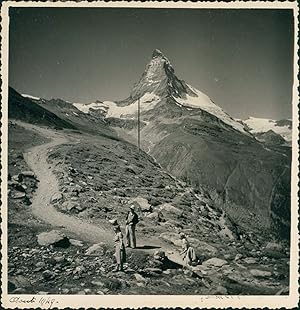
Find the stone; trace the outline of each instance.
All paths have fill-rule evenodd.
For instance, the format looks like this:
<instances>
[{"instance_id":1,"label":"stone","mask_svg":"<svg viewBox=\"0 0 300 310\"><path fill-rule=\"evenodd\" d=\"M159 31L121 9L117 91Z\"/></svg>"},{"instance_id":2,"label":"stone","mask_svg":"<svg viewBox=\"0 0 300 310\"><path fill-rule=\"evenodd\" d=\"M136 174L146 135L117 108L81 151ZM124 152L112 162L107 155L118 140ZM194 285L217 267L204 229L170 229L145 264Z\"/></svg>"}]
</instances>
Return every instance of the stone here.
<instances>
[{"instance_id":1,"label":"stone","mask_svg":"<svg viewBox=\"0 0 300 310\"><path fill-rule=\"evenodd\" d=\"M235 261L239 260L244 256L242 254L238 253L235 257Z\"/></svg>"},{"instance_id":2,"label":"stone","mask_svg":"<svg viewBox=\"0 0 300 310\"><path fill-rule=\"evenodd\" d=\"M59 207L64 210L66 211L70 211L76 208L77 206L77 204L75 204L70 201L66 201L62 203Z\"/></svg>"},{"instance_id":3,"label":"stone","mask_svg":"<svg viewBox=\"0 0 300 310\"><path fill-rule=\"evenodd\" d=\"M153 255L154 259L159 260L159 261L164 259L166 256L165 252L160 250L161 251L156 250L158 251L155 251Z\"/></svg>"},{"instance_id":4,"label":"stone","mask_svg":"<svg viewBox=\"0 0 300 310\"><path fill-rule=\"evenodd\" d=\"M209 267L222 267L222 266L227 264L229 263L225 260L223 260L215 257L210 259L209 259L203 262L202 265Z\"/></svg>"},{"instance_id":5,"label":"stone","mask_svg":"<svg viewBox=\"0 0 300 310\"><path fill-rule=\"evenodd\" d=\"M173 214L179 217L181 217L183 215L183 211L178 208L177 208L172 205L168 203L165 203L160 206L160 209L164 215L167 214Z\"/></svg>"},{"instance_id":6,"label":"stone","mask_svg":"<svg viewBox=\"0 0 300 310\"><path fill-rule=\"evenodd\" d=\"M148 268L143 269L145 270L143 271L148 272L152 273L152 272L160 274L161 272L162 274L162 270L159 268L152 268L148 267Z\"/></svg>"},{"instance_id":7,"label":"stone","mask_svg":"<svg viewBox=\"0 0 300 310\"><path fill-rule=\"evenodd\" d=\"M275 295L288 295L289 293L289 287L287 286L280 289L280 290L275 293Z\"/></svg>"},{"instance_id":8,"label":"stone","mask_svg":"<svg viewBox=\"0 0 300 310\"><path fill-rule=\"evenodd\" d=\"M69 294L70 292L71 291L67 288L63 288L62 290L62 294Z\"/></svg>"},{"instance_id":9,"label":"stone","mask_svg":"<svg viewBox=\"0 0 300 310\"><path fill-rule=\"evenodd\" d=\"M268 242L265 248L266 250L277 251L282 251L283 248L281 244L273 242Z\"/></svg>"},{"instance_id":10,"label":"stone","mask_svg":"<svg viewBox=\"0 0 300 310\"><path fill-rule=\"evenodd\" d=\"M74 239L69 239L71 245L81 247L84 245L82 241Z\"/></svg>"},{"instance_id":11,"label":"stone","mask_svg":"<svg viewBox=\"0 0 300 310\"><path fill-rule=\"evenodd\" d=\"M148 202L148 200L142 197L137 197L133 199L131 199L130 203L135 203L137 204L139 209L143 212L152 212L152 207Z\"/></svg>"},{"instance_id":12,"label":"stone","mask_svg":"<svg viewBox=\"0 0 300 310\"><path fill-rule=\"evenodd\" d=\"M154 213L147 214L147 218L154 220L159 221L161 217L159 213L157 212L152 212Z\"/></svg>"},{"instance_id":13,"label":"stone","mask_svg":"<svg viewBox=\"0 0 300 310\"><path fill-rule=\"evenodd\" d=\"M146 279L141 275L137 273L135 273L134 276L137 281L142 282L147 282L147 279Z\"/></svg>"},{"instance_id":14,"label":"stone","mask_svg":"<svg viewBox=\"0 0 300 310\"><path fill-rule=\"evenodd\" d=\"M55 203L63 199L63 195L60 193L56 193L53 195L52 196L50 200L51 203Z\"/></svg>"},{"instance_id":15,"label":"stone","mask_svg":"<svg viewBox=\"0 0 300 310\"><path fill-rule=\"evenodd\" d=\"M25 177L36 178L36 177L33 171L21 171L21 173L20 174Z\"/></svg>"},{"instance_id":16,"label":"stone","mask_svg":"<svg viewBox=\"0 0 300 310\"><path fill-rule=\"evenodd\" d=\"M257 263L257 260L256 259L252 257L247 257L249 258L245 258L244 261L246 264L253 264Z\"/></svg>"},{"instance_id":17,"label":"stone","mask_svg":"<svg viewBox=\"0 0 300 310\"><path fill-rule=\"evenodd\" d=\"M60 264L64 262L65 262L65 257L62 255L56 255L58 256L54 256L53 259L55 262L55 263Z\"/></svg>"},{"instance_id":18,"label":"stone","mask_svg":"<svg viewBox=\"0 0 300 310\"><path fill-rule=\"evenodd\" d=\"M84 211L87 207L86 205L82 204L77 204L75 207L76 210L80 212Z\"/></svg>"},{"instance_id":19,"label":"stone","mask_svg":"<svg viewBox=\"0 0 300 310\"><path fill-rule=\"evenodd\" d=\"M61 232L57 230L51 230L53 231L40 233L37 237L38 237L38 244L42 246L47 246L51 245L61 247L68 247L70 244L69 239Z\"/></svg>"},{"instance_id":20,"label":"stone","mask_svg":"<svg viewBox=\"0 0 300 310\"><path fill-rule=\"evenodd\" d=\"M268 271L264 271L256 269L251 269L250 272L254 277L263 278L267 278L271 276L272 274L272 273Z\"/></svg>"},{"instance_id":21,"label":"stone","mask_svg":"<svg viewBox=\"0 0 300 310\"><path fill-rule=\"evenodd\" d=\"M105 243L101 242L100 243L92 245L92 246L87 249L85 254L88 255L94 256L95 254L95 256L99 255L103 255L105 254L107 250L107 245L106 247Z\"/></svg>"},{"instance_id":22,"label":"stone","mask_svg":"<svg viewBox=\"0 0 300 310\"><path fill-rule=\"evenodd\" d=\"M49 270L45 270L42 274L43 278L47 281L51 280L51 279L55 278L56 274L55 276L55 273Z\"/></svg>"},{"instance_id":23,"label":"stone","mask_svg":"<svg viewBox=\"0 0 300 310\"><path fill-rule=\"evenodd\" d=\"M38 262L34 265L38 268L44 268L46 265L46 263L44 262Z\"/></svg>"},{"instance_id":24,"label":"stone","mask_svg":"<svg viewBox=\"0 0 300 310\"><path fill-rule=\"evenodd\" d=\"M105 287L105 284L101 281L91 281L91 284L95 286L101 287Z\"/></svg>"},{"instance_id":25,"label":"stone","mask_svg":"<svg viewBox=\"0 0 300 310\"><path fill-rule=\"evenodd\" d=\"M19 288L27 288L31 287L31 283L28 279L21 275L18 275L14 277L9 277L8 282L8 292L13 291Z\"/></svg>"},{"instance_id":26,"label":"stone","mask_svg":"<svg viewBox=\"0 0 300 310\"><path fill-rule=\"evenodd\" d=\"M12 198L15 199L21 199L26 197L26 194L23 192L12 192L11 195Z\"/></svg>"},{"instance_id":27,"label":"stone","mask_svg":"<svg viewBox=\"0 0 300 310\"><path fill-rule=\"evenodd\" d=\"M12 176L12 180L16 182L21 182L22 181L22 177L19 173L19 175L14 175Z\"/></svg>"},{"instance_id":28,"label":"stone","mask_svg":"<svg viewBox=\"0 0 300 310\"><path fill-rule=\"evenodd\" d=\"M220 286L218 286L210 291L210 294L217 295L227 295L228 293L227 289L225 287L218 285Z\"/></svg>"}]
</instances>

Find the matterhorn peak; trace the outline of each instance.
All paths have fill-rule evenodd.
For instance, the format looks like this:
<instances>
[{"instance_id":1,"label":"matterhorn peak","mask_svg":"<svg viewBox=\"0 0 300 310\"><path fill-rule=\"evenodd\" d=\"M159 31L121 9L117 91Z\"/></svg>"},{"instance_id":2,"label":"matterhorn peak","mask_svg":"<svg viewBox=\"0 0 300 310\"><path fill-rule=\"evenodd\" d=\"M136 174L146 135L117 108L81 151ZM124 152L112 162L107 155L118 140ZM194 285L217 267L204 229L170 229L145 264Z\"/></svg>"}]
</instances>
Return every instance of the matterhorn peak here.
<instances>
[{"instance_id":1,"label":"matterhorn peak","mask_svg":"<svg viewBox=\"0 0 300 310\"><path fill-rule=\"evenodd\" d=\"M157 56L165 57L163 53L158 49L156 49L153 51L152 58L159 57Z\"/></svg>"}]
</instances>

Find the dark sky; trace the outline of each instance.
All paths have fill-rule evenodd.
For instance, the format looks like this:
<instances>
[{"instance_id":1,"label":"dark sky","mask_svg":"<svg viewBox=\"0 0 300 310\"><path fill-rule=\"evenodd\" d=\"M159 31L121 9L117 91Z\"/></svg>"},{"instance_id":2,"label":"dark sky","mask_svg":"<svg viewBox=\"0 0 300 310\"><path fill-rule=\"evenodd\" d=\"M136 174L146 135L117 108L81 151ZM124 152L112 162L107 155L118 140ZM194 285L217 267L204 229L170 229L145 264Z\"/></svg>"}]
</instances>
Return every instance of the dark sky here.
<instances>
[{"instance_id":1,"label":"dark sky","mask_svg":"<svg viewBox=\"0 0 300 310\"><path fill-rule=\"evenodd\" d=\"M9 84L19 92L46 98L61 98L74 102L90 102L97 99L104 100L125 99L134 83L138 81L155 48L159 48L170 60L178 77L207 94L217 104L234 117L246 118L250 116L273 118L291 118L291 99L293 79L293 10L256 10L166 9L55 8L10 8L10 47Z\"/></svg>"}]
</instances>

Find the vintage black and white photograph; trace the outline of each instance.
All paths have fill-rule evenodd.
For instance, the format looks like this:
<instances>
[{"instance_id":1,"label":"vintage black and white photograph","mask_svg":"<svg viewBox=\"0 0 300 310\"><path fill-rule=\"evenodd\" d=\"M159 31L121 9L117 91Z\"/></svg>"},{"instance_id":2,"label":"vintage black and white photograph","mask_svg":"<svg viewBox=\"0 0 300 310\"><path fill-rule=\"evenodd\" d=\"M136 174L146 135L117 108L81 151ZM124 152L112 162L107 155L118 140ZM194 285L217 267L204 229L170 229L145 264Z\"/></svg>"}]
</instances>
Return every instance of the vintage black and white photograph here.
<instances>
[{"instance_id":1,"label":"vintage black and white photograph","mask_svg":"<svg viewBox=\"0 0 300 310\"><path fill-rule=\"evenodd\" d=\"M78 298L101 306L101 300L113 295L115 306L119 297L134 296L153 295L144 300L146 306L176 298L193 296L193 305L201 296L221 302L232 296L257 296L251 302L269 301L288 308L292 300L297 305L297 237L298 110L297 75L297 8L294 2L283 2L281 7L221 7L182 4L178 7L170 3L161 7L154 3L114 5L96 3L84 6L84 1L73 5L49 3L10 3L2 13L7 15L2 24L2 164L2 245L6 254L3 258L2 290L6 295L6 304L13 308L62 308L62 297L83 307Z\"/></svg>"}]
</instances>

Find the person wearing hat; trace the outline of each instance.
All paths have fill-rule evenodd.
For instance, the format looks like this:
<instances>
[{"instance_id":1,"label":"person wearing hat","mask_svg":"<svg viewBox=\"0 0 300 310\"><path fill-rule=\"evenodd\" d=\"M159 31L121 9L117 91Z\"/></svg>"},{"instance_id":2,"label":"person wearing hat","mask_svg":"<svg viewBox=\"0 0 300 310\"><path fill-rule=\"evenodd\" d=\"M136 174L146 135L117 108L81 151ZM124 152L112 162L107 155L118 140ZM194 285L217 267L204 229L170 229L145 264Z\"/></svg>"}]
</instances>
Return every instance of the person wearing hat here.
<instances>
[{"instance_id":1,"label":"person wearing hat","mask_svg":"<svg viewBox=\"0 0 300 310\"><path fill-rule=\"evenodd\" d=\"M127 247L136 248L136 238L135 233L136 225L138 222L138 216L134 210L134 205L132 205L131 204L130 209L127 215L126 222L126 237L127 243L126 245Z\"/></svg>"},{"instance_id":2,"label":"person wearing hat","mask_svg":"<svg viewBox=\"0 0 300 310\"><path fill-rule=\"evenodd\" d=\"M123 269L123 265L126 261L126 252L123 240L123 235L121 231L120 227L117 221L118 220L112 220L108 221L113 225L113 227L115 234L114 242L115 244L115 256L117 264L115 271L124 271Z\"/></svg>"},{"instance_id":3,"label":"person wearing hat","mask_svg":"<svg viewBox=\"0 0 300 310\"><path fill-rule=\"evenodd\" d=\"M184 263L184 267L185 266L191 265L196 262L197 259L194 248L190 246L190 245L185 234L181 233L180 236L181 241L182 239L182 250L180 253L180 255L182 255Z\"/></svg>"}]
</instances>

